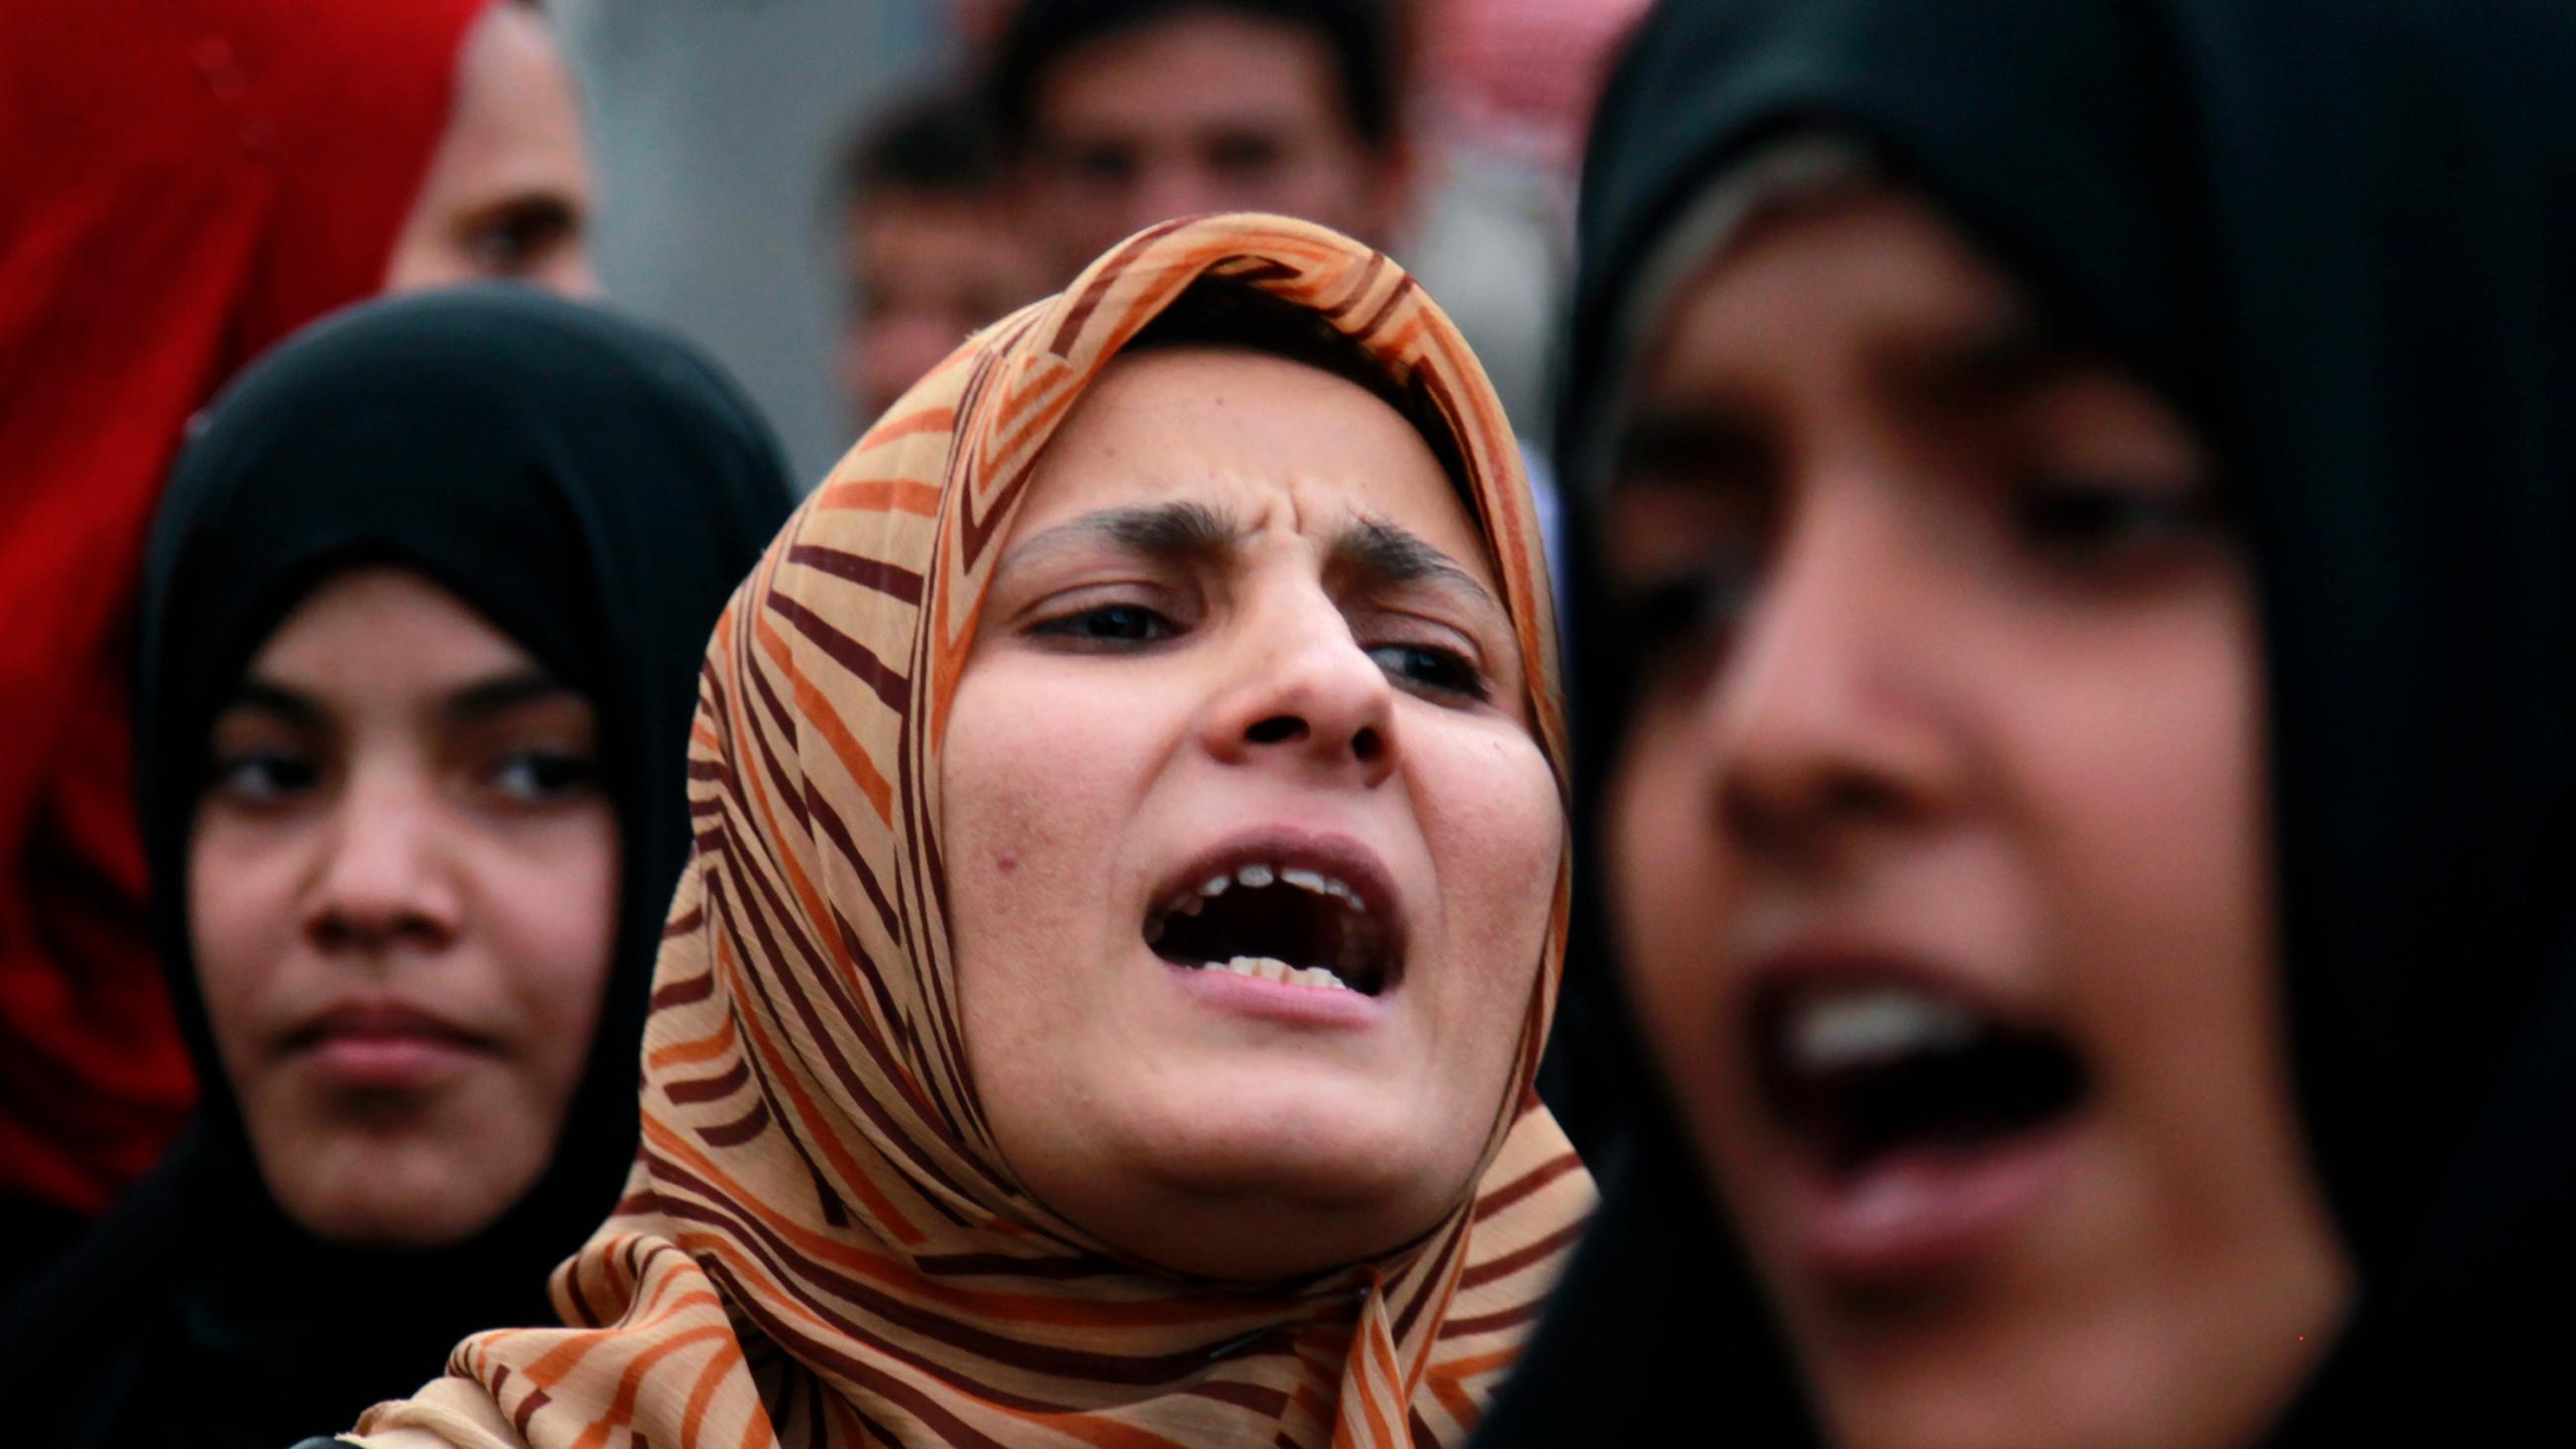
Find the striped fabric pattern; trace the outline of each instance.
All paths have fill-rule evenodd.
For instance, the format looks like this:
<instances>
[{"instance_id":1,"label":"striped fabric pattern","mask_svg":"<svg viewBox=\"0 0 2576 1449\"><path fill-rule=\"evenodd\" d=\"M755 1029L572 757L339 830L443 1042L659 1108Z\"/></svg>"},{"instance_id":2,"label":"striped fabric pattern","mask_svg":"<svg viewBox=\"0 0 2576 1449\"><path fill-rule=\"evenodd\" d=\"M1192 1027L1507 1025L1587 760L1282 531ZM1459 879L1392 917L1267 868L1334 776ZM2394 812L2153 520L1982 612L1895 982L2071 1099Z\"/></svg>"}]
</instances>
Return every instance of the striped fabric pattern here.
<instances>
[{"instance_id":1,"label":"striped fabric pattern","mask_svg":"<svg viewBox=\"0 0 2576 1449\"><path fill-rule=\"evenodd\" d=\"M1492 1126L1476 1193L1430 1235L1390 1258L1260 1292L1210 1285L1128 1263L1029 1197L1004 1168L965 1068L941 868L939 744L988 581L1040 449L1119 347L1200 275L1235 276L1324 314L1435 403L1453 425L1526 662L1535 732L1562 780L1564 749L1547 575L1514 439L1479 367L1445 315L1386 257L1331 232L1282 217L1217 216L1163 224L1099 260L1067 289L972 338L858 443L794 517L732 601L711 642L690 764L697 849L670 916L642 1058L644 1141L623 1203L552 1285L568 1329L488 1331L459 1345L442 1380L362 1421L370 1443L578 1449L751 1449L772 1444L1018 1446L1459 1445L1524 1339L1594 1199L1590 1180L1529 1088L1556 989L1568 900L1563 875L1524 1029L1518 1084Z\"/></svg>"}]
</instances>

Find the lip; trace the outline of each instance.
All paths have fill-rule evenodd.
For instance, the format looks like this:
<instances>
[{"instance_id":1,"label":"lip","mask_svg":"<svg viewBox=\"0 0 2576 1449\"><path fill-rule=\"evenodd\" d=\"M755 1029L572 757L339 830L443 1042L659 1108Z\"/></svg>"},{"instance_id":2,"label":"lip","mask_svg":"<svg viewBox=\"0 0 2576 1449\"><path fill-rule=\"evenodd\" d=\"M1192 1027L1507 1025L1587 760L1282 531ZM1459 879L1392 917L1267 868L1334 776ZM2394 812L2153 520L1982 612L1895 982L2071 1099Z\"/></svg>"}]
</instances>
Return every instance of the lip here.
<instances>
[{"instance_id":1,"label":"lip","mask_svg":"<svg viewBox=\"0 0 2576 1449\"><path fill-rule=\"evenodd\" d=\"M283 1038L279 1050L286 1059L313 1067L330 1085L346 1091L397 1092L430 1088L497 1050L497 1044L430 1011L401 1002L370 1000L337 1003L305 1018Z\"/></svg>"},{"instance_id":2,"label":"lip","mask_svg":"<svg viewBox=\"0 0 2576 1449\"><path fill-rule=\"evenodd\" d=\"M2076 1172L2093 1119L2087 1103L2034 1129L1970 1146L1903 1146L1856 1171L1837 1170L1815 1146L1785 1123L1767 1100L1762 1108L1770 1167L1793 1262L1830 1288L1877 1293L1930 1285L1972 1268L2029 1226ZM1822 990L1887 985L1930 991L1996 1020L2031 1023L2039 1014L1959 969L1898 951L1842 942L1804 945L1763 958L1747 973L1745 1028L1749 1060L1760 1060L1768 1020L1798 997Z\"/></svg>"},{"instance_id":3,"label":"lip","mask_svg":"<svg viewBox=\"0 0 2576 1449\"><path fill-rule=\"evenodd\" d=\"M1349 836L1274 824L1241 831L1206 849L1163 877L1142 907L1147 916L1200 882L1253 863L1312 869L1346 884L1382 930L1389 957L1385 978L1374 995L1287 985L1175 965L1147 951L1148 958L1175 976L1203 1002L1284 1022L1355 1025L1379 1019L1406 980L1408 927L1400 889L1377 854Z\"/></svg>"},{"instance_id":4,"label":"lip","mask_svg":"<svg viewBox=\"0 0 2576 1449\"><path fill-rule=\"evenodd\" d=\"M1203 1006L1288 1027L1334 1029L1364 1029L1383 1020L1388 1010L1382 997L1371 997L1355 991L1287 985L1223 972L1175 965L1155 959L1178 989Z\"/></svg>"},{"instance_id":5,"label":"lip","mask_svg":"<svg viewBox=\"0 0 2576 1449\"><path fill-rule=\"evenodd\" d=\"M2079 1117L1968 1153L1911 1149L1897 1153L1855 1176L1835 1175L1810 1154L1797 1153L1786 1174L1785 1202L1796 1262L1828 1287L1858 1292L1882 1292L1935 1285L1994 1253L2032 1220L2072 1176L2081 1153L2084 1119Z\"/></svg>"}]
</instances>

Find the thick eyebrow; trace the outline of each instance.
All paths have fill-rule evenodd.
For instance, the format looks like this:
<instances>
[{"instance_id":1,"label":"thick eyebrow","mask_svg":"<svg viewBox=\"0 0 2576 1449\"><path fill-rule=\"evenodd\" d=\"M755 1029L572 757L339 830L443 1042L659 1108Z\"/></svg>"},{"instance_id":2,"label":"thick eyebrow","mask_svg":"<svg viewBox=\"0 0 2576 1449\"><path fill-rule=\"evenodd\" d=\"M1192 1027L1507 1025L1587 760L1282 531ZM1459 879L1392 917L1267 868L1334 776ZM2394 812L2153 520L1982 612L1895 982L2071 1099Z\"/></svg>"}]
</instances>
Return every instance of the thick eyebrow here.
<instances>
[{"instance_id":1,"label":"thick eyebrow","mask_svg":"<svg viewBox=\"0 0 2576 1449\"><path fill-rule=\"evenodd\" d=\"M522 706L578 694L555 678L535 669L496 675L472 682L450 693L440 711L452 721L471 722L487 720Z\"/></svg>"},{"instance_id":2,"label":"thick eyebrow","mask_svg":"<svg viewBox=\"0 0 2576 1449\"><path fill-rule=\"evenodd\" d=\"M1005 572L1032 555L1055 551L1081 542L1105 540L1121 548L1160 561L1183 562L1221 555L1234 547L1243 529L1231 515L1203 503L1186 500L1163 504L1105 509L1085 514L1041 532L1013 548L996 571Z\"/></svg>"},{"instance_id":3,"label":"thick eyebrow","mask_svg":"<svg viewBox=\"0 0 2576 1449\"><path fill-rule=\"evenodd\" d=\"M2015 401L2095 360L2063 333L2035 313L2017 310L1965 335L1946 339L1888 368L1887 380L1899 393L1924 406L1941 410Z\"/></svg>"},{"instance_id":4,"label":"thick eyebrow","mask_svg":"<svg viewBox=\"0 0 2576 1449\"><path fill-rule=\"evenodd\" d=\"M1612 478L1623 480L1649 479L1661 482L1730 480L1749 483L1766 473L1766 452L1753 425L1722 401L1703 400L1691 406L1652 404L1640 408L1615 437L1612 452Z\"/></svg>"},{"instance_id":5,"label":"thick eyebrow","mask_svg":"<svg viewBox=\"0 0 2576 1449\"><path fill-rule=\"evenodd\" d=\"M272 716L290 725L305 729L320 729L327 723L325 711L309 697L278 684L254 677L245 677L223 706L226 712L239 709Z\"/></svg>"},{"instance_id":6,"label":"thick eyebrow","mask_svg":"<svg viewBox=\"0 0 2576 1449\"><path fill-rule=\"evenodd\" d=\"M1404 528L1382 519L1363 518L1344 528L1334 539L1329 554L1334 566L1362 575L1383 586L1430 582L1462 591L1488 606L1500 609L1486 588L1445 553Z\"/></svg>"}]
</instances>

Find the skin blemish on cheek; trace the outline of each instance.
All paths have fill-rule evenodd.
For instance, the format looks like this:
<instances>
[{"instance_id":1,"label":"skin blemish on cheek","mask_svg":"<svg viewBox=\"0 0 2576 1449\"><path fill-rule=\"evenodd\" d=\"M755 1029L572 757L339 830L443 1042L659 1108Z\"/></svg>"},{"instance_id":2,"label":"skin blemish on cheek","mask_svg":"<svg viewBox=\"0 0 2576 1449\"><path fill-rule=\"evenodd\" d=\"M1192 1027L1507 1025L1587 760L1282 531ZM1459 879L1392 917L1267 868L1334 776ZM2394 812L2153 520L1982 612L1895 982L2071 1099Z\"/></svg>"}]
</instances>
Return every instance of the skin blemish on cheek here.
<instances>
[{"instance_id":1,"label":"skin blemish on cheek","mask_svg":"<svg viewBox=\"0 0 2576 1449\"><path fill-rule=\"evenodd\" d=\"M1016 850L1004 849L996 852L995 861L997 870L1005 874L1013 873L1018 869L1019 859Z\"/></svg>"}]
</instances>

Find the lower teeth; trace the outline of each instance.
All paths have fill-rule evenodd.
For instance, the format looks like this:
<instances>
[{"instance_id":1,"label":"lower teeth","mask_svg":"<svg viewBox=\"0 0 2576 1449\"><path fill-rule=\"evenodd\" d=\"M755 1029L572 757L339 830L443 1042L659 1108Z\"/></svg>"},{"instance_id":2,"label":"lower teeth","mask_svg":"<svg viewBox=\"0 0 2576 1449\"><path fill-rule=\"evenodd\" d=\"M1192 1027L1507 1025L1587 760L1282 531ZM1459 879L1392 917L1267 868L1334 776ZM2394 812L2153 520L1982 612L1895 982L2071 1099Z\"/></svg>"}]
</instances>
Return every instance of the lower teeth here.
<instances>
[{"instance_id":1,"label":"lower teeth","mask_svg":"<svg viewBox=\"0 0 2576 1449\"><path fill-rule=\"evenodd\" d=\"M1348 991L1353 989L1336 972L1324 967L1298 968L1271 957L1238 956L1222 962L1209 961L1198 969L1224 972L1294 986Z\"/></svg>"}]
</instances>

